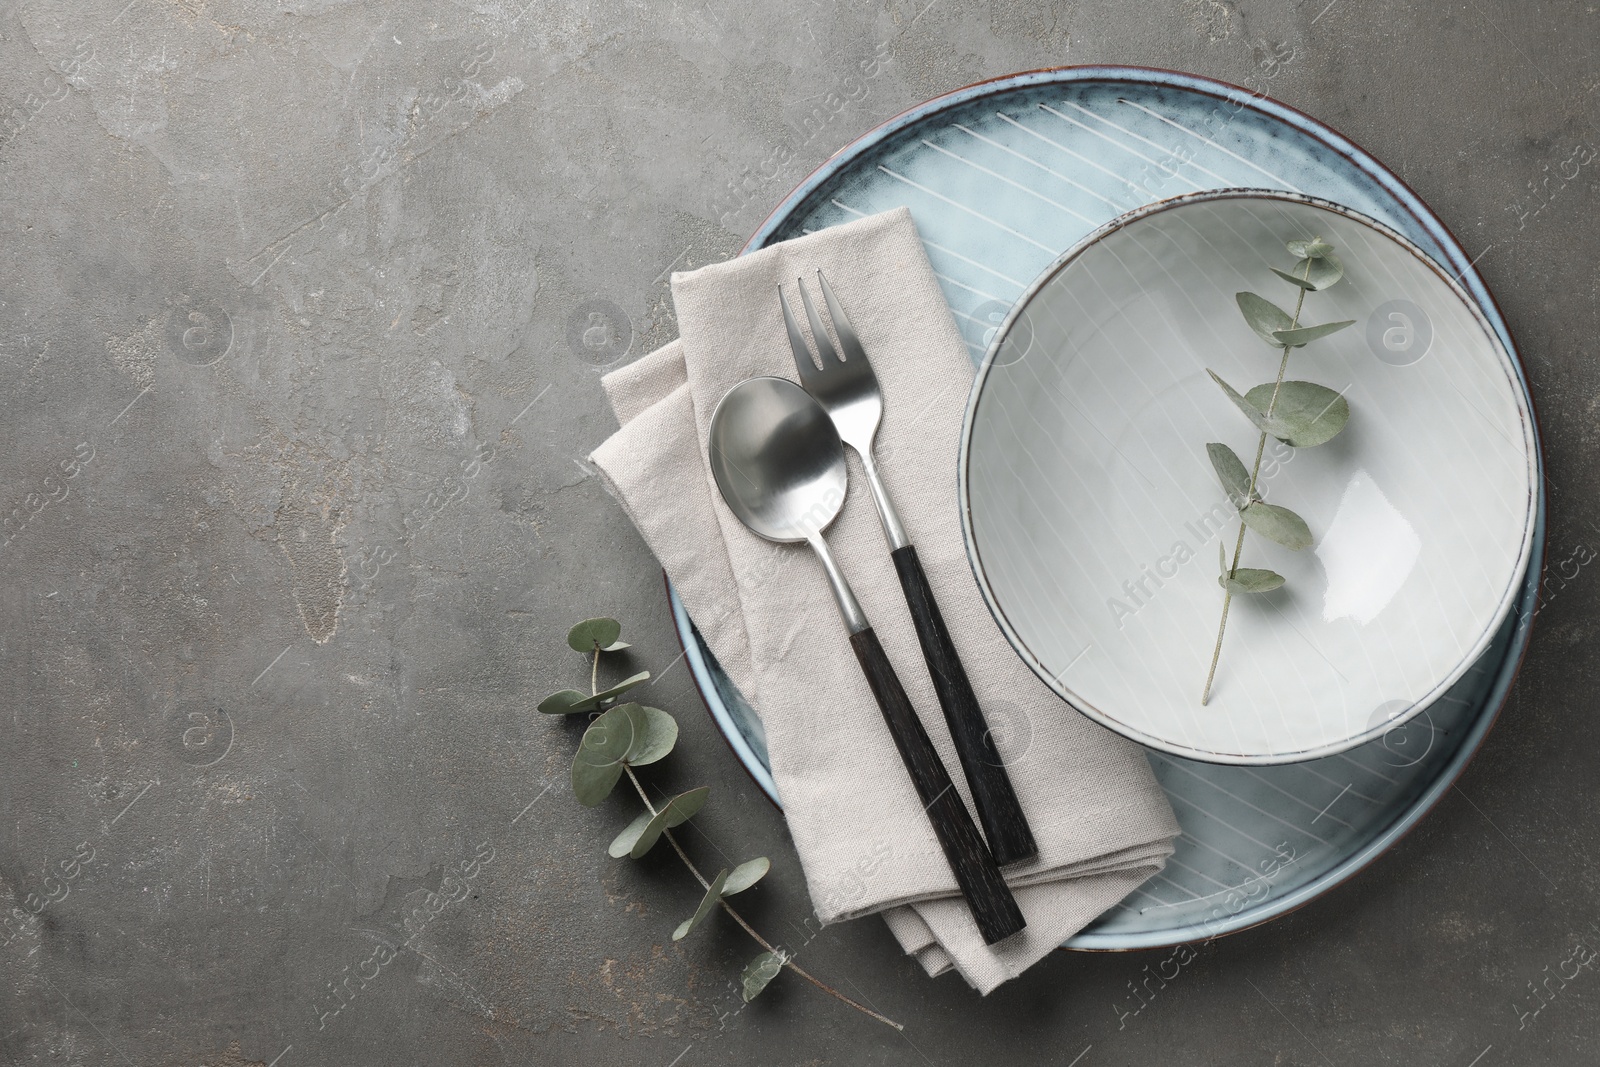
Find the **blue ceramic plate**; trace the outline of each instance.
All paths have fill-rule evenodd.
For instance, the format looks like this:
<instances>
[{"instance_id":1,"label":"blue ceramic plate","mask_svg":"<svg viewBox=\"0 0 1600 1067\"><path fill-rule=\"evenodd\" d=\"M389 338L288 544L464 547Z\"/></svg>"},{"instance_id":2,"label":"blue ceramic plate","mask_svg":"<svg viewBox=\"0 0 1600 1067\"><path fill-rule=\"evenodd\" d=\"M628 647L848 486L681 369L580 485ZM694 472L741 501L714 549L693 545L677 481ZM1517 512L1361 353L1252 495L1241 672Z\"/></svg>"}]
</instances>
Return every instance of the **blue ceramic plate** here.
<instances>
[{"instance_id":1,"label":"blue ceramic plate","mask_svg":"<svg viewBox=\"0 0 1600 1067\"><path fill-rule=\"evenodd\" d=\"M1352 142L1294 110L1236 87L1188 75L1126 67L1083 67L1028 73L969 87L914 108L855 141L803 182L752 237L745 251L896 206L910 207L951 307L977 363L1014 302L1059 255L1111 218L1150 202L1210 188L1251 187L1302 193L1345 205L1395 228L1460 280L1515 359L1515 345L1495 303L1460 246L1414 193ZM1448 789L1482 741L1505 699L1526 644L1542 566L1545 506L1541 457L1534 548L1516 605L1487 650L1455 685L1426 710L1381 738L1341 754L1298 764L1254 768L1201 763L1150 750L1150 759L1184 830L1166 870L1069 941L1066 948L1113 950L1172 945L1242 929L1286 913L1352 876L1415 824ZM720 670L673 593L672 606L691 669L714 719L749 772L776 803L760 720ZM1528 390L1518 361L1518 387Z\"/></svg>"}]
</instances>

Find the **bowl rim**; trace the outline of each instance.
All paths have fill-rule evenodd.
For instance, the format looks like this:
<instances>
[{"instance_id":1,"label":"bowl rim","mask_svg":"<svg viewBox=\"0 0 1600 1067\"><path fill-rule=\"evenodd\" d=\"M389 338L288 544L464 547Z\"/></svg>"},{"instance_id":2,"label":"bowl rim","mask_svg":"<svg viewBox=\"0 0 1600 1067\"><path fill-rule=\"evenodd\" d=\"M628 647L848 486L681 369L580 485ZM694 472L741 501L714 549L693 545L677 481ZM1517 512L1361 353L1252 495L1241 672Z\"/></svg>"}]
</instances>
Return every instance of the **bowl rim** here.
<instances>
[{"instance_id":1,"label":"bowl rim","mask_svg":"<svg viewBox=\"0 0 1600 1067\"><path fill-rule=\"evenodd\" d=\"M1519 601L1532 552L1540 499L1540 456L1531 400L1521 386L1519 363L1472 295L1419 246L1391 227L1356 210L1324 198L1280 190L1232 187L1197 191L1157 200L1114 217L1075 243L1046 267L1017 299L989 343L971 387L962 426L958 462L958 504L969 565L991 616L1020 658L1041 681L1075 711L1137 743L1176 757L1226 765L1262 766L1304 762L1338 754L1379 738L1423 712L1449 690L1484 654ZM1482 334L1488 339L1513 387L1525 451L1527 498L1518 556L1495 608L1449 673L1405 709L1356 735L1308 748L1274 753L1220 752L1197 749L1135 727L1094 706L1059 682L1060 672L1051 673L1012 624L985 574L973 521L970 480L972 434L988 379L1002 344L1036 297L1088 250L1113 235L1150 218L1192 206L1229 200L1267 200L1313 207L1364 226L1400 246L1435 275L1466 309Z\"/></svg>"}]
</instances>

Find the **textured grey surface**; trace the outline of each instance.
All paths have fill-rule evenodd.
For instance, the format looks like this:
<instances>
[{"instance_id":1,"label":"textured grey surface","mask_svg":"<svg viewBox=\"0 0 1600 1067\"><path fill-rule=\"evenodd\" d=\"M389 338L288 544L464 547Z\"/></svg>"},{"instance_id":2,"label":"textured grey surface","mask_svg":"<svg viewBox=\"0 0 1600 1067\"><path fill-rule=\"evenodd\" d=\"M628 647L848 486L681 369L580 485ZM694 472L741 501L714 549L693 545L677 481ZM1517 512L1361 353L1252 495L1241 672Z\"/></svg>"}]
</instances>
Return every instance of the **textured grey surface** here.
<instances>
[{"instance_id":1,"label":"textured grey surface","mask_svg":"<svg viewBox=\"0 0 1600 1067\"><path fill-rule=\"evenodd\" d=\"M1597 12L1581 4L1193 1L1168 4L886 3L410 3L0 0L0 541L0 737L0 1055L2 1062L113 1065L628 1063L1186 1063L1478 1065L1591 1063L1600 1034L1600 974L1571 962L1580 943L1600 944L1594 644L1597 431L1595 162ZM1251 84L1336 126L1401 172L1475 254L1517 332L1541 414L1552 481L1547 607L1502 720L1464 779L1420 829L1353 883L1278 923L1201 947L1173 980L1140 986L1166 956L1060 954L986 999L919 973L875 920L817 930L781 822L718 739L680 662L657 567L581 458L613 429L596 378L674 335L666 272L725 258L797 179L854 136L927 96L1017 69L1095 61L1166 66ZM650 778L664 787L714 786L687 844L708 864L766 853L776 870L743 906L810 969L907 1024L902 1037L788 977L743 1010L730 980L752 949L730 922L671 943L699 891L666 854L633 865L603 854L630 806L577 807L563 784L577 729L531 711L548 690L585 683L585 664L561 643L569 622L602 612L625 619L636 665L659 672L650 701L678 713L685 739ZM404 925L447 876L437 917ZM882 70L865 83L844 78L875 53Z\"/></svg>"}]
</instances>

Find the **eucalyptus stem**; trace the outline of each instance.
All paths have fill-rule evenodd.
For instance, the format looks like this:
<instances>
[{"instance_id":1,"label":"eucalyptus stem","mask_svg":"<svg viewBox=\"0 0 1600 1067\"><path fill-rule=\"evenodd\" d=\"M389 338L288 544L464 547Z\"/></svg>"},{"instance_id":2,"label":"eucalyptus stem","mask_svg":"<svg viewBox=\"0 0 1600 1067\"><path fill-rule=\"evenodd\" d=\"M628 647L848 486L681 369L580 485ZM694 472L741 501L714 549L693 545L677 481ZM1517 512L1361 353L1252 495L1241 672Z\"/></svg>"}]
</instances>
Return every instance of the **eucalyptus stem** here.
<instances>
[{"instance_id":1,"label":"eucalyptus stem","mask_svg":"<svg viewBox=\"0 0 1600 1067\"><path fill-rule=\"evenodd\" d=\"M1204 707L1208 702L1220 654L1233 593L1231 588L1225 588L1225 597L1213 654L1200 703ZM1268 434L1264 431L1259 433L1258 446L1250 476L1245 505L1254 499L1261 463ZM1266 414L1270 419L1274 411L1284 378L1292 346L1285 344L1283 353ZM1238 570L1246 528L1242 517L1228 574L1231 580ZM1290 329L1297 328L1304 301L1306 290L1301 288L1297 299ZM1304 277L1309 279L1311 264L1308 258Z\"/></svg>"},{"instance_id":2,"label":"eucalyptus stem","mask_svg":"<svg viewBox=\"0 0 1600 1067\"><path fill-rule=\"evenodd\" d=\"M783 954L784 966L829 995L882 1023L903 1031L904 1026L859 1003L818 979L797 965L789 954ZM747 922L726 900L722 899L719 904L764 950L776 954L780 952ZM711 884L688 856L669 828L662 833L684 864L702 886L708 889ZM648 810L653 814L657 813L632 768L624 764L624 770Z\"/></svg>"},{"instance_id":3,"label":"eucalyptus stem","mask_svg":"<svg viewBox=\"0 0 1600 1067\"><path fill-rule=\"evenodd\" d=\"M757 931L724 898L717 901L723 910L766 951L782 957L784 966L822 991L864 1014L899 1031L905 1030L903 1025L859 1003L818 979L795 963L790 954L780 952ZM661 834L669 842L681 861L704 889L710 889L710 882L690 858L671 829L664 829ZM622 768L643 803L652 816L659 814L658 809L653 805L631 765L623 761ZM598 665L601 649L596 646L591 677L591 695L598 694L597 679Z\"/></svg>"}]
</instances>

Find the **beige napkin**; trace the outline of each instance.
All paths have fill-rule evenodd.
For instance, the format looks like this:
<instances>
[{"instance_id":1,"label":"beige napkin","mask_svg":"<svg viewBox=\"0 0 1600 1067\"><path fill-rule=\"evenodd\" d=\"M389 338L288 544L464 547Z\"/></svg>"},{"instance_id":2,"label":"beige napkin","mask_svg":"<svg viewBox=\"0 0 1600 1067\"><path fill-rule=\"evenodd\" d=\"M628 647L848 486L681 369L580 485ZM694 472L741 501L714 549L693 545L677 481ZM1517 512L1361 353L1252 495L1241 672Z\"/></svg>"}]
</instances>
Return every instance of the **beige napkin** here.
<instances>
[{"instance_id":1,"label":"beige napkin","mask_svg":"<svg viewBox=\"0 0 1600 1067\"><path fill-rule=\"evenodd\" d=\"M907 210L902 208L780 244L754 254L671 278L681 339L607 376L603 382L622 427L590 457L664 566L706 642L764 723L773 774L818 917L825 923L881 911L898 940L933 975L954 968L983 993L1021 972L1162 868L1178 829L1141 749L1085 719L1051 693L1013 652L987 610L968 564L959 523L956 464L960 431L973 368ZM717 401L735 383L754 375L796 376L776 297L780 282L793 302L798 275L811 281L823 269L861 337L885 395L876 453L883 478L921 560L1040 845L1039 858L1006 870L1029 925L996 947L984 946L854 656L819 562L805 545L773 545L745 529L721 501L705 457L708 422ZM827 538L965 801L972 805L858 461L850 452L850 493Z\"/></svg>"}]
</instances>

